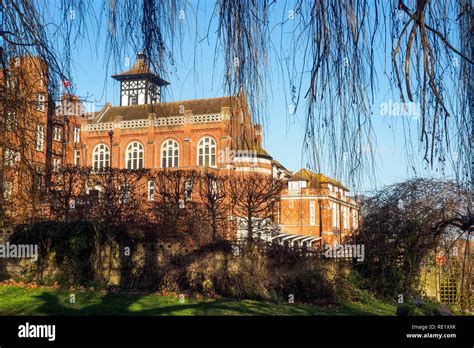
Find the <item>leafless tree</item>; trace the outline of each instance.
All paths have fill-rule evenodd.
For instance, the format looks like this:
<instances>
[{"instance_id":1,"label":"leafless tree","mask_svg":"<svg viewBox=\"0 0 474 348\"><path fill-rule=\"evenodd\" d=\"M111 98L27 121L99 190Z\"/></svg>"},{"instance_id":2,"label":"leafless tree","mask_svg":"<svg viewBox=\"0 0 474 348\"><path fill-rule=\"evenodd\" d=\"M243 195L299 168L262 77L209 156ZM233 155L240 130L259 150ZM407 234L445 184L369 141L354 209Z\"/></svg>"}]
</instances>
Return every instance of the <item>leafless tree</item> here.
<instances>
[{"instance_id":1,"label":"leafless tree","mask_svg":"<svg viewBox=\"0 0 474 348\"><path fill-rule=\"evenodd\" d=\"M230 206L229 187L230 181L229 177L215 174L208 172L204 172L199 179L199 184L197 187L200 199L204 203L207 218L211 227L212 239L214 241L224 238L228 227L227 223L229 218Z\"/></svg>"},{"instance_id":2,"label":"leafless tree","mask_svg":"<svg viewBox=\"0 0 474 348\"><path fill-rule=\"evenodd\" d=\"M145 189L146 183L144 179L149 175L149 170L145 169L132 170L122 169L105 168L105 169L95 172L90 177L87 184L90 191L93 191L98 197L98 202L93 213L93 217L107 224L117 224L130 223L139 221L142 216L141 211L141 207L145 198Z\"/></svg>"},{"instance_id":3,"label":"leafless tree","mask_svg":"<svg viewBox=\"0 0 474 348\"><path fill-rule=\"evenodd\" d=\"M372 197L363 200L361 210L363 216L361 225L358 232L355 236L356 242L365 244L365 261L355 266L369 281L374 290L383 295L394 296L401 294L413 293L417 287L423 261L435 251L443 239L468 241L470 229L474 223L470 208L470 195L469 190L453 182L422 179L415 179L387 187ZM463 287L469 282L463 273L461 280ZM465 218L470 216L470 220Z\"/></svg>"},{"instance_id":4,"label":"leafless tree","mask_svg":"<svg viewBox=\"0 0 474 348\"><path fill-rule=\"evenodd\" d=\"M156 172L155 176L155 188L157 204L154 208L153 211L159 224L162 226L164 231L168 233L179 233L179 227L184 226L187 214L187 206L192 203L192 193L198 179L198 175L195 171L189 170L182 170L167 169Z\"/></svg>"},{"instance_id":5,"label":"leafless tree","mask_svg":"<svg viewBox=\"0 0 474 348\"><path fill-rule=\"evenodd\" d=\"M473 88L472 84L473 58L473 6L469 0L419 0L415 1L393 0L387 3L366 1L343 2L330 0L307 1L299 0L278 3L274 1L227 0L216 2L209 28L217 21L216 62L224 51L225 88L232 93L243 90L248 95L253 115L257 119L261 117L267 88L267 75L271 53L277 58L270 63L280 69L289 85L285 88L290 103L297 108L304 104L305 118L305 149L315 167L330 166L337 177L345 176L351 184L357 185L365 174L375 173L372 154L376 146L371 119L378 79L377 72L384 74L401 101L419 101L422 109L418 131L423 160L430 165L452 163L460 182L473 184ZM199 13L204 9L200 5L174 0L104 1L102 8L107 22L102 23L103 13L96 13L91 1L78 3L74 0L63 0L57 3L61 21L55 22L53 16L43 16L43 1L5 1L2 8L2 69L6 72L6 64L10 58L26 54L40 56L49 65L48 76L53 94L57 93L58 81L66 79L70 68L71 43L85 37L92 41L92 32L100 33L99 28L106 27L107 59L119 63L127 50L143 50L158 73L164 76L172 69L175 54L183 37L183 29L191 23L189 13ZM404 133L409 156L414 161L419 158L411 145L411 131ZM382 53L381 63L387 62L382 73L376 68L378 53ZM280 42L274 40L276 30L280 30ZM277 12L278 4L283 5L283 13ZM211 35L201 39L209 42Z\"/></svg>"},{"instance_id":6,"label":"leafless tree","mask_svg":"<svg viewBox=\"0 0 474 348\"><path fill-rule=\"evenodd\" d=\"M59 169L52 174L50 186L48 192L48 199L51 209L51 219L55 220L72 221L70 220L82 219L86 220L89 216L90 211L93 209L93 203L95 203L95 199L89 199L92 198L86 194L88 181L91 175L91 169L82 167L64 167Z\"/></svg>"},{"instance_id":7,"label":"leafless tree","mask_svg":"<svg viewBox=\"0 0 474 348\"><path fill-rule=\"evenodd\" d=\"M232 216L236 219L238 224L242 224L247 234L247 240L251 242L260 234L263 236L267 233L269 233L275 219L274 204L278 198L279 194L282 189L283 185L281 181L265 175L257 174L246 174L248 175L234 176L230 178L229 190L232 206Z\"/></svg>"}]
</instances>

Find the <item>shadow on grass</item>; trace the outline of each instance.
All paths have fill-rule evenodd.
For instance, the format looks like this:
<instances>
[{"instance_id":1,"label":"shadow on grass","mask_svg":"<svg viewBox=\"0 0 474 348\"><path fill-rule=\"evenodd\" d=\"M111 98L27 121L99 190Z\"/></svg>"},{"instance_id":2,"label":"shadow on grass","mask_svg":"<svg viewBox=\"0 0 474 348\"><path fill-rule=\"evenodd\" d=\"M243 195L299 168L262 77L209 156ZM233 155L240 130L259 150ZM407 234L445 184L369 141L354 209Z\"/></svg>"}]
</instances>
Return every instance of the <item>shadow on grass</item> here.
<instances>
[{"instance_id":1,"label":"shadow on grass","mask_svg":"<svg viewBox=\"0 0 474 348\"><path fill-rule=\"evenodd\" d=\"M138 315L142 316L151 315L257 315L290 315L294 316L313 315L374 315L373 311L346 306L329 308L313 306L304 306L289 304L280 304L241 300L243 301L221 299L196 301L197 300L188 300L180 304L178 298L162 297L157 295L139 296L128 294L119 294L108 292L101 297L97 297L97 293L91 292L76 294L76 304L69 304L68 294L62 295L45 292L35 297L43 302L36 309L36 314L43 315ZM129 307L140 306L134 310ZM88 306L87 302L92 302ZM60 300L61 296L64 300ZM176 303L172 303L175 299Z\"/></svg>"}]
</instances>

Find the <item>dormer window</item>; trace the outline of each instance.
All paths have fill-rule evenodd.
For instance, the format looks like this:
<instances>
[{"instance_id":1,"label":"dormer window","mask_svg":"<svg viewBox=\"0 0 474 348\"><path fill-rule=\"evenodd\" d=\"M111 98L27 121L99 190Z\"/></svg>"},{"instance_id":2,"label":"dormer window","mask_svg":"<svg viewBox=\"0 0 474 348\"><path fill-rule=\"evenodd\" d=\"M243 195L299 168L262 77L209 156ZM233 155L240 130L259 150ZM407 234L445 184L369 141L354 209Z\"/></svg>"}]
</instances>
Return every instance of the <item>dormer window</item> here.
<instances>
[{"instance_id":1,"label":"dormer window","mask_svg":"<svg viewBox=\"0 0 474 348\"><path fill-rule=\"evenodd\" d=\"M289 191L293 191L300 192L302 188L306 188L307 186L307 182L305 181L291 181L288 183Z\"/></svg>"}]
</instances>

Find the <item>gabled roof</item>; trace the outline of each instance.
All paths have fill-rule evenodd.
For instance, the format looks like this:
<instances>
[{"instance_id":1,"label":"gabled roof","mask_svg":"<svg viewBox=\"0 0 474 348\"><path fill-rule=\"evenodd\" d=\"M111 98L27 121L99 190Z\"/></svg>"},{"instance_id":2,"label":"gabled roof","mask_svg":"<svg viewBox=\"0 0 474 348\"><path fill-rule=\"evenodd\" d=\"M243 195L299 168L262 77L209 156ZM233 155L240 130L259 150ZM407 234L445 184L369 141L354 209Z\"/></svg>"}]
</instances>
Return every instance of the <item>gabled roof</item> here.
<instances>
[{"instance_id":1,"label":"gabled roof","mask_svg":"<svg viewBox=\"0 0 474 348\"><path fill-rule=\"evenodd\" d=\"M222 107L230 107L234 104L235 105L234 97L222 97L218 98L199 99L169 102L163 102L151 104L147 104L127 106L118 106L114 107L107 104L99 114L101 115L97 121L101 123L113 122L114 118L117 116L121 116L124 121L130 120L147 119L149 113L155 113L157 117L167 117L183 115L184 110L190 110L195 115L220 113Z\"/></svg>"},{"instance_id":2,"label":"gabled roof","mask_svg":"<svg viewBox=\"0 0 474 348\"><path fill-rule=\"evenodd\" d=\"M350 190L338 181L329 177L328 177L323 174L319 173L315 173L307 169L303 168L293 175L288 181L306 181L309 183L309 187L315 188L322 183L329 183L335 186L337 186L345 190L349 191Z\"/></svg>"},{"instance_id":3,"label":"gabled roof","mask_svg":"<svg viewBox=\"0 0 474 348\"><path fill-rule=\"evenodd\" d=\"M275 159L273 159L272 162L273 165L281 169L287 173L289 175L291 175L294 174L283 165L278 161Z\"/></svg>"},{"instance_id":4,"label":"gabled roof","mask_svg":"<svg viewBox=\"0 0 474 348\"><path fill-rule=\"evenodd\" d=\"M134 79L142 77L147 78L151 80L155 83L160 86L169 85L169 82L161 78L152 71L150 67L143 54L139 54L137 60L130 70L120 73L112 75L112 79L113 78L120 81Z\"/></svg>"}]
</instances>

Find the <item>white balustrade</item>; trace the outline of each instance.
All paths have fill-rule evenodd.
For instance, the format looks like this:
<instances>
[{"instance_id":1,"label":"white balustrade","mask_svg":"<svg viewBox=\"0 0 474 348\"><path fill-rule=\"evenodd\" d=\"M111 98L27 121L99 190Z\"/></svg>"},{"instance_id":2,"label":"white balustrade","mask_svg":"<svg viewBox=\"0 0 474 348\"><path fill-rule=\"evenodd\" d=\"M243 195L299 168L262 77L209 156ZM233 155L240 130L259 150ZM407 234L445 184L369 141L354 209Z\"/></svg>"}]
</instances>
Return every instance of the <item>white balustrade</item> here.
<instances>
[{"instance_id":1,"label":"white balustrade","mask_svg":"<svg viewBox=\"0 0 474 348\"><path fill-rule=\"evenodd\" d=\"M170 117L162 117L154 119L154 126L158 127L163 126L169 126L180 125L184 124L185 116L174 116ZM147 119L138 119L136 120L121 121L118 128L123 129L130 129L145 128L150 125L150 121ZM203 123L218 122L222 120L222 114L204 114L202 115L191 115L191 123ZM107 123L96 123L88 124L84 127L86 131L106 131L113 130L114 126L114 122L109 122Z\"/></svg>"}]
</instances>

